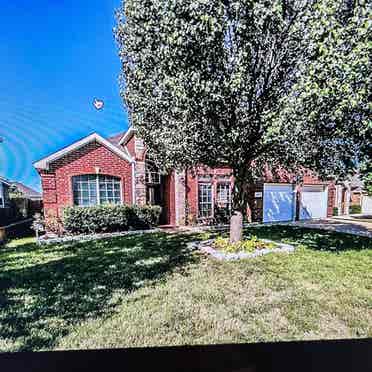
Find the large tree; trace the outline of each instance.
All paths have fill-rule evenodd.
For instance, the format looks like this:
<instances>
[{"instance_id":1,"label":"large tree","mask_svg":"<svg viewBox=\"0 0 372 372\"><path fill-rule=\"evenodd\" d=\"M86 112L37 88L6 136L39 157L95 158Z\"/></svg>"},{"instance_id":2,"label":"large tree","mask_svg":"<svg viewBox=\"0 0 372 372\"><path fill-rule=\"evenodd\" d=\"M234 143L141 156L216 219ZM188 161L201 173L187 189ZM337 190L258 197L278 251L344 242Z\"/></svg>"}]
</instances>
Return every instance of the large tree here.
<instances>
[{"instance_id":1,"label":"large tree","mask_svg":"<svg viewBox=\"0 0 372 372\"><path fill-rule=\"evenodd\" d=\"M227 165L233 169L234 180L232 226L238 224L238 233L229 237L233 242L241 238L241 221L248 202L248 185L262 176L265 167L285 167L289 170L309 167L324 176L346 173L356 166L366 133L370 130L367 75L370 71L368 38L370 10L366 2L338 0L126 0L117 13L118 24L115 32L122 64L121 93L128 109L131 122L143 138L157 164L163 167L180 169L203 164L209 166Z\"/></svg>"}]
</instances>

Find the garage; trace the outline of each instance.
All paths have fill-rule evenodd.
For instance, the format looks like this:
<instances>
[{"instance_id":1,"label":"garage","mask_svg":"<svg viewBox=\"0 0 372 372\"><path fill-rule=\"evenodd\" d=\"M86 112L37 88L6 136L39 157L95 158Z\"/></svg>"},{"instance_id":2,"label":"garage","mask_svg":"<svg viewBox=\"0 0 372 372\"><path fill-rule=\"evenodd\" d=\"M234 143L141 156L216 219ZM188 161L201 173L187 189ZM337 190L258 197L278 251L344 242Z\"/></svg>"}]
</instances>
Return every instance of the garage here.
<instances>
[{"instance_id":1,"label":"garage","mask_svg":"<svg viewBox=\"0 0 372 372\"><path fill-rule=\"evenodd\" d=\"M263 222L271 222L290 221L294 219L295 209L295 202L294 185L290 184L264 184L263 207Z\"/></svg>"},{"instance_id":2,"label":"garage","mask_svg":"<svg viewBox=\"0 0 372 372\"><path fill-rule=\"evenodd\" d=\"M323 185L304 185L301 192L300 203L300 220L313 219L326 218L327 214L328 194L327 187Z\"/></svg>"},{"instance_id":3,"label":"garage","mask_svg":"<svg viewBox=\"0 0 372 372\"><path fill-rule=\"evenodd\" d=\"M361 208L362 214L371 215L372 215L372 196L363 195L362 198L361 204Z\"/></svg>"}]
</instances>

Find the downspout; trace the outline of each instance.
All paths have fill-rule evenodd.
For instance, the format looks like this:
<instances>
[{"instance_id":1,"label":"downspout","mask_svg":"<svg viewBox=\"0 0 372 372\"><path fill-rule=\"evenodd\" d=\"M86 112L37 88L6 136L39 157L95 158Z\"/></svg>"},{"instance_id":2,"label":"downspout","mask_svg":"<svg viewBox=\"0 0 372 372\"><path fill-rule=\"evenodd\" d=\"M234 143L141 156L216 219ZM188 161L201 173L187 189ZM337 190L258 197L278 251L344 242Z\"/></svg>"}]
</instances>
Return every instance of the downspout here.
<instances>
[{"instance_id":1,"label":"downspout","mask_svg":"<svg viewBox=\"0 0 372 372\"><path fill-rule=\"evenodd\" d=\"M131 163L132 169L132 205L135 205L136 204L135 197L135 162L133 162Z\"/></svg>"}]
</instances>

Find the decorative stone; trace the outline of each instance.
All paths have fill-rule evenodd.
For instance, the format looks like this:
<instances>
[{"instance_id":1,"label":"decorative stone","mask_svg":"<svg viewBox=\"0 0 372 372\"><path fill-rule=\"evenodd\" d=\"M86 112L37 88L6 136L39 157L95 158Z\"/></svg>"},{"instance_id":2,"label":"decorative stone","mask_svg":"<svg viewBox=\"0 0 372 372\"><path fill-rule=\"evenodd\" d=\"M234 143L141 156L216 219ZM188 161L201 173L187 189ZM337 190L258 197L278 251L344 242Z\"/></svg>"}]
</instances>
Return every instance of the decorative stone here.
<instances>
[{"instance_id":1,"label":"decorative stone","mask_svg":"<svg viewBox=\"0 0 372 372\"><path fill-rule=\"evenodd\" d=\"M188 248L192 250L198 249L202 252L210 255L218 260L227 260L227 261L243 259L252 258L260 256L271 253L282 253L284 252L289 253L294 251L295 247L288 244L275 242L271 240L265 239L259 239L262 241L268 243L272 243L276 244L277 248L269 249L268 248L262 249L258 249L251 253L242 252L232 253L225 253L217 250L212 247L214 239L201 242L192 242L188 244Z\"/></svg>"}]
</instances>

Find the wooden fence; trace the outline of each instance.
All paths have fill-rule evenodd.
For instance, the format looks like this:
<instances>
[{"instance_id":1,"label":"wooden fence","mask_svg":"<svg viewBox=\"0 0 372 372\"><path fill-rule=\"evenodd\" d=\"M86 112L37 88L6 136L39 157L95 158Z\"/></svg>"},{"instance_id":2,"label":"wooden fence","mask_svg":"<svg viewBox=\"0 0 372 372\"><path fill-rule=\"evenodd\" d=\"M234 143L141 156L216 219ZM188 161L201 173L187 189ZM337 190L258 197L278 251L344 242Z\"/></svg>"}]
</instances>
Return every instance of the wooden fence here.
<instances>
[{"instance_id":1,"label":"wooden fence","mask_svg":"<svg viewBox=\"0 0 372 372\"><path fill-rule=\"evenodd\" d=\"M19 237L21 237L32 234L31 225L33 220L34 219L31 218L20 221L4 226L0 226L0 244L4 243L7 239Z\"/></svg>"}]
</instances>

